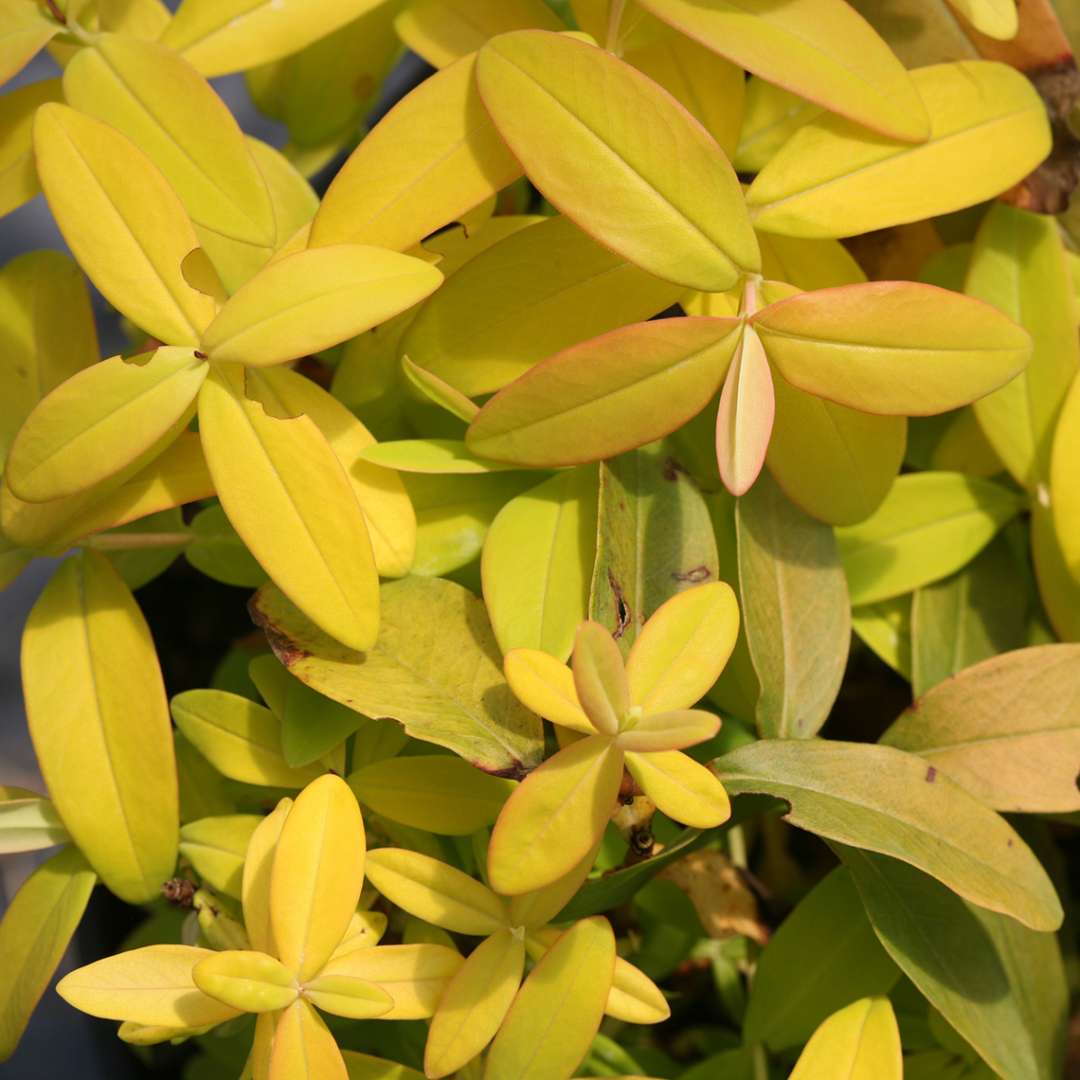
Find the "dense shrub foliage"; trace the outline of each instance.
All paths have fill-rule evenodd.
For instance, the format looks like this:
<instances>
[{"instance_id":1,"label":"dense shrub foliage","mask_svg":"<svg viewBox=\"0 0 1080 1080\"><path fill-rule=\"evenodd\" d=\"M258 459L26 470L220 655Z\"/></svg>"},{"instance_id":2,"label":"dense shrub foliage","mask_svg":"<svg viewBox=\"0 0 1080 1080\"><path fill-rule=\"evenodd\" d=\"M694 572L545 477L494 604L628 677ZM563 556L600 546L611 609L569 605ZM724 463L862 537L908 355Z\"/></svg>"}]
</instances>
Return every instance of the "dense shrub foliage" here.
<instances>
[{"instance_id":1,"label":"dense shrub foliage","mask_svg":"<svg viewBox=\"0 0 1080 1080\"><path fill-rule=\"evenodd\" d=\"M435 1080L565 1080L577 1076L750 1080L1055 1080L1064 1073L1074 945L1061 937L1080 802L1080 261L1069 202L1080 159L1069 125L1080 86L1064 29L1043 0L908 0L584 0L184 0L173 14L158 0L0 0L0 76L8 80L46 48L63 72L0 99L0 211L42 193L70 251L21 254L0 271L0 580L7 585L37 556L65 555L28 617L20 653L27 717L46 793L0 787L0 852L45 851L0 922L0 1058L12 1055L98 884L143 913L124 947L64 976L55 989L73 1007L109 1021L148 1064L180 1063L188 1080ZM157 576L198 573L247 594L256 632L223 657L210 686L168 688L137 593ZM280 150L245 134L207 79L235 72L289 140ZM406 46L434 71L365 129ZM121 315L129 347L102 360L87 282Z\"/></svg>"}]
</instances>

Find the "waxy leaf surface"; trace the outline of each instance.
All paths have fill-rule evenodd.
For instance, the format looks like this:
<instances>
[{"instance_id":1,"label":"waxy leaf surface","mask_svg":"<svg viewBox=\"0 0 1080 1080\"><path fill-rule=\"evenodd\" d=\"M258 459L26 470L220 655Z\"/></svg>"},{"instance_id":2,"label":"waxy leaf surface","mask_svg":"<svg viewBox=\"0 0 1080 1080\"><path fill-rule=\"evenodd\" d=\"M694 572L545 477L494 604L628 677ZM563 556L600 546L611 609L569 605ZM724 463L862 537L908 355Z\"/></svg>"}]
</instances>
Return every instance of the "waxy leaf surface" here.
<instances>
[{"instance_id":1,"label":"waxy leaf surface","mask_svg":"<svg viewBox=\"0 0 1080 1080\"><path fill-rule=\"evenodd\" d=\"M228 950L215 953L198 962L193 969L193 979L202 991L214 998L241 1011L255 1013L272 1012L287 1008L298 996L298 987L295 974L279 961L263 952Z\"/></svg>"},{"instance_id":2,"label":"waxy leaf surface","mask_svg":"<svg viewBox=\"0 0 1080 1080\"><path fill-rule=\"evenodd\" d=\"M853 1080L901 1080L904 1071L900 1035L895 1015L888 998L861 998L833 1014L815 1032L801 1054L789 1080L828 1080L841 1074Z\"/></svg>"}]
</instances>

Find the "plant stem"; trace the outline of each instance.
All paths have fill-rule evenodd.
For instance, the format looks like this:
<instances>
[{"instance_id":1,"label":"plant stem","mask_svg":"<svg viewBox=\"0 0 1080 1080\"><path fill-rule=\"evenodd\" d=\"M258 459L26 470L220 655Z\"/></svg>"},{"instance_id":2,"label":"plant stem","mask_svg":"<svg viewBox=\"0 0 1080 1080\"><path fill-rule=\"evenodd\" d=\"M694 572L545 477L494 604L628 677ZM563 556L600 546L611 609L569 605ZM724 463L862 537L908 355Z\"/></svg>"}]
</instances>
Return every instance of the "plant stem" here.
<instances>
[{"instance_id":1,"label":"plant stem","mask_svg":"<svg viewBox=\"0 0 1080 1080\"><path fill-rule=\"evenodd\" d=\"M99 534L86 539L80 546L101 551L118 551L141 550L185 546L191 543L194 538L190 532L152 533L116 533Z\"/></svg>"},{"instance_id":2,"label":"plant stem","mask_svg":"<svg viewBox=\"0 0 1080 1080\"><path fill-rule=\"evenodd\" d=\"M63 25L67 26L67 18L64 12L58 6L55 0L43 0L46 6L51 14L57 21Z\"/></svg>"},{"instance_id":3,"label":"plant stem","mask_svg":"<svg viewBox=\"0 0 1080 1080\"><path fill-rule=\"evenodd\" d=\"M746 870L748 861L745 832L740 824L727 830L728 851L732 864L740 869Z\"/></svg>"},{"instance_id":4,"label":"plant stem","mask_svg":"<svg viewBox=\"0 0 1080 1080\"><path fill-rule=\"evenodd\" d=\"M608 51L618 56L620 52L618 45L619 32L627 0L612 0L609 12L609 17L605 47Z\"/></svg>"},{"instance_id":5,"label":"plant stem","mask_svg":"<svg viewBox=\"0 0 1080 1080\"><path fill-rule=\"evenodd\" d=\"M754 1080L769 1080L768 1060L763 1044L759 1043L754 1043L752 1049L752 1063Z\"/></svg>"}]
</instances>

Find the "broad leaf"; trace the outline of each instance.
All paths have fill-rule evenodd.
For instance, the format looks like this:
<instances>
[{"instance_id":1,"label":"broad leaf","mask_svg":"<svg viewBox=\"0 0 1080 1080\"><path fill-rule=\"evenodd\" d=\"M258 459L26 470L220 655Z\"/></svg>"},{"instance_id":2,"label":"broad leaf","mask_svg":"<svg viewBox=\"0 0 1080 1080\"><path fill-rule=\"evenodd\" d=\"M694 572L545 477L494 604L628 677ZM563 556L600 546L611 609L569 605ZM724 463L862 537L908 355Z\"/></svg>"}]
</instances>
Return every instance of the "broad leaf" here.
<instances>
[{"instance_id":1,"label":"broad leaf","mask_svg":"<svg viewBox=\"0 0 1080 1080\"><path fill-rule=\"evenodd\" d=\"M910 595L901 595L884 601L854 607L852 611L852 628L856 635L886 664L908 681L912 679L911 611L912 603Z\"/></svg>"},{"instance_id":2,"label":"broad leaf","mask_svg":"<svg viewBox=\"0 0 1080 1080\"><path fill-rule=\"evenodd\" d=\"M784 799L791 806L786 821L823 837L897 858L931 874L971 902L1009 915L1033 929L1053 930L1061 923L1061 907L1049 878L1029 848L1003 819L990 810L933 766L915 756L889 747L831 741L781 741L767 740L737 750L716 761L720 777L730 794L761 793Z\"/></svg>"},{"instance_id":3,"label":"broad leaf","mask_svg":"<svg viewBox=\"0 0 1080 1080\"><path fill-rule=\"evenodd\" d=\"M655 275L694 288L720 292L734 284L740 272L759 269L759 254L734 171L713 139L671 96L633 68L590 44L545 31L525 30L495 38L480 50L476 76L484 101L502 135L535 184L556 207L604 244ZM649 133L656 125L666 132L662 153ZM667 166L675 158L681 164L676 182Z\"/></svg>"},{"instance_id":4,"label":"broad leaf","mask_svg":"<svg viewBox=\"0 0 1080 1080\"><path fill-rule=\"evenodd\" d=\"M737 171L755 173L761 171L769 161L797 129L820 115L823 110L814 103L771 82L752 75L747 81L743 121L737 146L731 157Z\"/></svg>"},{"instance_id":5,"label":"broad leaf","mask_svg":"<svg viewBox=\"0 0 1080 1080\"><path fill-rule=\"evenodd\" d=\"M841 1074L854 1080L901 1080L904 1071L900 1035L893 1009L887 998L862 998L833 1014L816 1030L800 1056L791 1075L791 1080L829 1080Z\"/></svg>"},{"instance_id":6,"label":"broad leaf","mask_svg":"<svg viewBox=\"0 0 1080 1080\"><path fill-rule=\"evenodd\" d=\"M479 410L479 406L469 397L439 376L428 370L421 367L405 355L401 362L402 371L409 383L425 397L467 424L471 422Z\"/></svg>"},{"instance_id":7,"label":"broad leaf","mask_svg":"<svg viewBox=\"0 0 1080 1080\"><path fill-rule=\"evenodd\" d=\"M851 632L849 594L832 529L813 520L791 503L770 477L764 476L736 505L740 591L747 642L760 689L756 707L757 727L764 738L808 738L816 734L824 724L840 689L846 665Z\"/></svg>"},{"instance_id":8,"label":"broad leaf","mask_svg":"<svg viewBox=\"0 0 1080 1080\"><path fill-rule=\"evenodd\" d=\"M64 562L39 598L27 621L22 642L22 677L30 731L39 765L60 816L78 846L111 890L128 902L145 902L157 896L162 882L172 874L177 855L178 801L173 741L162 679L150 632L135 601L115 571L101 555L88 552Z\"/></svg>"},{"instance_id":9,"label":"broad leaf","mask_svg":"<svg viewBox=\"0 0 1080 1080\"><path fill-rule=\"evenodd\" d=\"M378 641L365 653L354 651L325 636L275 590L263 589L254 600L253 615L266 630L278 657L294 675L321 693L374 718L390 717L403 724L410 735L448 747L486 771L512 773L535 764L541 753L540 722L517 703L500 674L498 651L482 604L460 586L443 580L413 577L381 587L383 612Z\"/></svg>"},{"instance_id":10,"label":"broad leaf","mask_svg":"<svg viewBox=\"0 0 1080 1080\"><path fill-rule=\"evenodd\" d=\"M726 488L734 495L743 495L756 481L764 464L775 421L775 395L772 375L762 340L752 325L743 329L732 361L723 384L716 423L716 456L720 475Z\"/></svg>"},{"instance_id":11,"label":"broad leaf","mask_svg":"<svg viewBox=\"0 0 1080 1080\"><path fill-rule=\"evenodd\" d=\"M1019 23L1016 0L949 0L950 4L959 12L982 34L1001 41L1009 41L1017 35Z\"/></svg>"},{"instance_id":12,"label":"broad leaf","mask_svg":"<svg viewBox=\"0 0 1080 1080\"><path fill-rule=\"evenodd\" d=\"M805 237L849 236L943 214L979 203L1010 188L1030 173L1049 153L1051 141L1045 106L1031 82L1020 72L1003 64L978 60L921 67L910 74L930 116L931 130L928 141L914 145L881 137L868 139L863 126L830 113L801 127L759 173L747 196L755 226L765 231Z\"/></svg>"},{"instance_id":13,"label":"broad leaf","mask_svg":"<svg viewBox=\"0 0 1080 1080\"><path fill-rule=\"evenodd\" d=\"M617 738L617 744L626 751L641 754L681 750L707 741L715 737L720 727L720 718L703 710L679 709L665 712L650 714L640 718L627 720Z\"/></svg>"}]
</instances>

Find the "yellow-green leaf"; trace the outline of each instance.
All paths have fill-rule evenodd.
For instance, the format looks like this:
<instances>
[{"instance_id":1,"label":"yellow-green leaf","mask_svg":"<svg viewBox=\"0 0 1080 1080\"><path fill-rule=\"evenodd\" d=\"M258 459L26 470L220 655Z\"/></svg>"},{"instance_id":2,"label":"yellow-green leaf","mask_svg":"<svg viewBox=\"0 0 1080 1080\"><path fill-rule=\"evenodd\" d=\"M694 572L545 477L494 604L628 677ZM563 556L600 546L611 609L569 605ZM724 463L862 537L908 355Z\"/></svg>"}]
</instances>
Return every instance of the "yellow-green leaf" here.
<instances>
[{"instance_id":1,"label":"yellow-green leaf","mask_svg":"<svg viewBox=\"0 0 1080 1080\"><path fill-rule=\"evenodd\" d=\"M566 349L533 368L490 400L470 425L465 439L469 448L480 456L535 467L551 467L599 460L641 446L673 431L702 410L718 390L738 344L741 326L737 320L687 317L634 324ZM655 408L657 400L664 400L664 409Z\"/></svg>"},{"instance_id":2,"label":"yellow-green leaf","mask_svg":"<svg viewBox=\"0 0 1080 1080\"><path fill-rule=\"evenodd\" d=\"M1064 538L1059 536L1051 512L1036 502L1032 507L1032 555L1040 596L1052 626L1061 640L1068 642L1080 641L1080 577L1067 561L1064 548Z\"/></svg>"},{"instance_id":3,"label":"yellow-green leaf","mask_svg":"<svg viewBox=\"0 0 1080 1080\"><path fill-rule=\"evenodd\" d=\"M364 139L335 177L312 224L311 245L362 243L404 251L428 235L457 218L518 178L521 168L498 135L480 99L474 79L476 56L467 56L421 83L398 103Z\"/></svg>"},{"instance_id":4,"label":"yellow-green leaf","mask_svg":"<svg viewBox=\"0 0 1080 1080\"><path fill-rule=\"evenodd\" d=\"M359 1020L380 1017L391 1010L394 1004L393 1000L387 992L375 985L353 977L342 975L320 975L308 981L303 988L303 996L320 1009L337 1016Z\"/></svg>"},{"instance_id":5,"label":"yellow-green leaf","mask_svg":"<svg viewBox=\"0 0 1080 1080\"><path fill-rule=\"evenodd\" d=\"M449 983L431 1024L425 1048L424 1065L426 1075L436 1080L458 1070L483 1051L500 1027L520 986L525 960L525 942L509 929L502 929L493 934L476 948Z\"/></svg>"},{"instance_id":6,"label":"yellow-green leaf","mask_svg":"<svg viewBox=\"0 0 1080 1080\"><path fill-rule=\"evenodd\" d=\"M739 626L739 612L733 591L725 582L713 582L687 589L668 600L648 620L631 649L626 668L632 704L640 706L645 715L690 707L701 699L720 675L734 646Z\"/></svg>"},{"instance_id":7,"label":"yellow-green leaf","mask_svg":"<svg viewBox=\"0 0 1080 1080\"><path fill-rule=\"evenodd\" d=\"M57 21L45 17L44 13L34 0L0 0L0 84L5 83L20 71L62 28Z\"/></svg>"},{"instance_id":8,"label":"yellow-green leaf","mask_svg":"<svg viewBox=\"0 0 1080 1080\"><path fill-rule=\"evenodd\" d=\"M347 340L394 316L429 295L443 279L440 271L417 258L362 245L336 245L305 250L270 264L230 298L203 335L202 345L212 361L268 366L299 358Z\"/></svg>"},{"instance_id":9,"label":"yellow-green leaf","mask_svg":"<svg viewBox=\"0 0 1080 1080\"><path fill-rule=\"evenodd\" d=\"M22 677L30 731L42 773L60 816L74 840L111 890L130 902L145 902L155 897L175 866L178 838L178 794L172 737L161 674L149 629L128 589L103 555L87 552L62 564L30 613L22 640Z\"/></svg>"},{"instance_id":10,"label":"yellow-green leaf","mask_svg":"<svg viewBox=\"0 0 1080 1080\"><path fill-rule=\"evenodd\" d=\"M39 850L68 842L70 838L51 801L32 792L10 787L0 786L0 854L13 853Z\"/></svg>"},{"instance_id":11,"label":"yellow-green leaf","mask_svg":"<svg viewBox=\"0 0 1080 1080\"><path fill-rule=\"evenodd\" d=\"M341 1052L347 1067L349 1080L424 1080L424 1074L396 1062L352 1051L345 1050Z\"/></svg>"},{"instance_id":12,"label":"yellow-green leaf","mask_svg":"<svg viewBox=\"0 0 1080 1080\"><path fill-rule=\"evenodd\" d=\"M760 264L756 240L747 218L737 177L715 141L676 100L646 77L607 52L579 40L541 30L523 30L495 38L478 53L477 78L484 101L502 135L534 183L556 207L607 246L655 275L692 288L721 292L735 283L741 271L756 271ZM662 151L652 134L657 127L666 133ZM669 170L671 160L679 160L678 175Z\"/></svg>"},{"instance_id":13,"label":"yellow-green leaf","mask_svg":"<svg viewBox=\"0 0 1080 1080\"><path fill-rule=\"evenodd\" d=\"M662 1022L670 1017L671 1010L660 988L639 969L617 955L615 962L613 982L604 1007L605 1014L619 1020L635 1024L653 1024Z\"/></svg>"},{"instance_id":14,"label":"yellow-green leaf","mask_svg":"<svg viewBox=\"0 0 1080 1080\"><path fill-rule=\"evenodd\" d=\"M1017 35L1019 24L1016 0L949 0L950 4L979 32L989 37L1003 41L1011 40Z\"/></svg>"},{"instance_id":15,"label":"yellow-green leaf","mask_svg":"<svg viewBox=\"0 0 1080 1080\"><path fill-rule=\"evenodd\" d=\"M442 835L466 836L493 823L506 799L515 787L514 782L482 772L456 756L432 755L388 759L371 763L353 772L347 779L360 802L378 814L414 828Z\"/></svg>"},{"instance_id":16,"label":"yellow-green leaf","mask_svg":"<svg viewBox=\"0 0 1080 1080\"><path fill-rule=\"evenodd\" d=\"M304 981L319 973L345 934L358 903L364 875L365 835L361 814L354 795L342 779L330 773L309 784L297 798L286 819L275 852L270 891L270 913L275 948L280 959Z\"/></svg>"},{"instance_id":17,"label":"yellow-green leaf","mask_svg":"<svg viewBox=\"0 0 1080 1080\"><path fill-rule=\"evenodd\" d=\"M333 1036L313 1006L302 998L295 1001L276 1021L266 1080L347 1080L347 1073L341 1053Z\"/></svg>"},{"instance_id":18,"label":"yellow-green leaf","mask_svg":"<svg viewBox=\"0 0 1080 1080\"><path fill-rule=\"evenodd\" d=\"M153 945L126 951L77 969L60 980L56 990L69 1004L91 1015L107 1019L132 1021L143 1025L179 1028L216 1025L238 1015L237 1010L203 993L194 982L192 971L197 963L215 955L211 950L181 945Z\"/></svg>"},{"instance_id":19,"label":"yellow-green leaf","mask_svg":"<svg viewBox=\"0 0 1080 1080\"><path fill-rule=\"evenodd\" d=\"M178 694L171 701L172 718L188 740L226 777L246 783L297 788L318 777L323 770L315 763L302 768L291 768L282 755L280 722L269 710L244 697L230 692L210 689L197 689Z\"/></svg>"},{"instance_id":20,"label":"yellow-green leaf","mask_svg":"<svg viewBox=\"0 0 1080 1080\"><path fill-rule=\"evenodd\" d=\"M201 332L215 315L214 301L188 284L180 271L183 260L200 243L181 201L147 155L116 129L61 104L47 104L37 111L33 135L39 177L57 223L79 263L111 304L144 330L166 344L197 346Z\"/></svg>"},{"instance_id":21,"label":"yellow-green leaf","mask_svg":"<svg viewBox=\"0 0 1080 1080\"><path fill-rule=\"evenodd\" d=\"M394 1001L394 1007L380 1018L385 1020L418 1019L432 1016L448 982L462 965L462 957L455 951L445 946L432 944L381 946L359 949L331 961L321 972L322 976L346 975L378 986L387 992Z\"/></svg>"},{"instance_id":22,"label":"yellow-green leaf","mask_svg":"<svg viewBox=\"0 0 1080 1080\"><path fill-rule=\"evenodd\" d=\"M0 216L5 215L33 198L40 190L33 154L33 121L37 109L47 103L61 101L63 96L59 78L34 83L6 92L0 100Z\"/></svg>"},{"instance_id":23,"label":"yellow-green leaf","mask_svg":"<svg viewBox=\"0 0 1080 1080\"><path fill-rule=\"evenodd\" d=\"M71 106L113 126L142 149L167 178L195 224L228 239L269 248L275 241L274 213L265 182L249 151L245 138L231 112L200 74L171 49L124 34L103 34L95 39L93 47L81 49L64 71L64 97Z\"/></svg>"},{"instance_id":24,"label":"yellow-green leaf","mask_svg":"<svg viewBox=\"0 0 1080 1080\"><path fill-rule=\"evenodd\" d=\"M702 710L682 709L652 714L625 723L617 738L618 745L627 752L644 753L685 749L713 738L720 728L720 718Z\"/></svg>"},{"instance_id":25,"label":"yellow-green leaf","mask_svg":"<svg viewBox=\"0 0 1080 1080\"><path fill-rule=\"evenodd\" d=\"M190 862L201 880L215 890L237 899L241 896L245 858L252 836L263 819L257 815L244 814L202 818L181 826L179 853Z\"/></svg>"},{"instance_id":26,"label":"yellow-green leaf","mask_svg":"<svg viewBox=\"0 0 1080 1080\"><path fill-rule=\"evenodd\" d=\"M466 395L436 374L421 367L405 355L401 360L402 371L409 383L425 397L467 424L471 422L479 410L479 406Z\"/></svg>"},{"instance_id":27,"label":"yellow-green leaf","mask_svg":"<svg viewBox=\"0 0 1080 1080\"><path fill-rule=\"evenodd\" d=\"M363 451L362 456L364 460L385 469L433 475L473 475L516 469L516 465L488 460L471 453L462 439L425 438L400 440L372 444Z\"/></svg>"},{"instance_id":28,"label":"yellow-green leaf","mask_svg":"<svg viewBox=\"0 0 1080 1080\"><path fill-rule=\"evenodd\" d=\"M712 828L727 820L731 813L730 802L723 786L712 771L680 751L675 750L640 754L631 752L626 753L626 767L641 788L663 813L674 820L695 828Z\"/></svg>"},{"instance_id":29,"label":"yellow-green leaf","mask_svg":"<svg viewBox=\"0 0 1080 1080\"><path fill-rule=\"evenodd\" d=\"M273 935L270 919L270 893L274 855L285 821L294 801L287 798L281 800L274 809L253 832L245 853L242 878L243 919L253 949L268 953L274 952Z\"/></svg>"},{"instance_id":30,"label":"yellow-green leaf","mask_svg":"<svg viewBox=\"0 0 1080 1080\"><path fill-rule=\"evenodd\" d=\"M649 274L597 242L561 214L509 234L455 272L423 307L408 330L401 346L413 360L470 396L499 389L540 361L574 344L630 323L649 319L677 301L682 288ZM543 275L535 272L537 264L546 267Z\"/></svg>"},{"instance_id":31,"label":"yellow-green leaf","mask_svg":"<svg viewBox=\"0 0 1080 1080\"><path fill-rule=\"evenodd\" d=\"M586 616L588 587L594 556L596 528L596 468L581 468L563 472L507 502L493 521L484 542L481 570L485 601L497 642L504 653L517 648L541 649L562 660L569 654L578 623Z\"/></svg>"},{"instance_id":32,"label":"yellow-green leaf","mask_svg":"<svg viewBox=\"0 0 1080 1080\"><path fill-rule=\"evenodd\" d=\"M347 475L326 439L308 416L279 418L245 393L243 369L220 368L213 370L199 393L200 429L208 463L221 503L241 538L275 583L316 623L340 641L358 649L370 648L378 632L379 606L378 579L366 522Z\"/></svg>"},{"instance_id":33,"label":"yellow-green leaf","mask_svg":"<svg viewBox=\"0 0 1080 1080\"><path fill-rule=\"evenodd\" d=\"M488 850L488 876L493 888L503 895L516 895L546 886L570 871L582 859L602 833L613 812L622 776L623 755L607 736L593 735L566 746L526 778L507 801L494 827Z\"/></svg>"},{"instance_id":34,"label":"yellow-green leaf","mask_svg":"<svg viewBox=\"0 0 1080 1080\"><path fill-rule=\"evenodd\" d=\"M171 13L161 0L97 0L98 18L102 28L109 31L120 31L148 41L153 41L158 38L171 18Z\"/></svg>"},{"instance_id":35,"label":"yellow-green leaf","mask_svg":"<svg viewBox=\"0 0 1080 1080\"><path fill-rule=\"evenodd\" d=\"M555 724L591 735L596 731L579 702L571 669L547 652L524 648L509 651L504 658L504 670L507 680L515 694L529 709Z\"/></svg>"},{"instance_id":36,"label":"yellow-green leaf","mask_svg":"<svg viewBox=\"0 0 1080 1080\"><path fill-rule=\"evenodd\" d=\"M715 444L718 469L725 486L732 494L738 496L747 492L756 481L764 464L774 425L775 413L775 398L772 375L762 342L754 326L742 328L733 359L724 379L717 416Z\"/></svg>"},{"instance_id":37,"label":"yellow-green leaf","mask_svg":"<svg viewBox=\"0 0 1080 1080\"><path fill-rule=\"evenodd\" d=\"M194 413L196 397L209 368L190 348L163 348L131 360L117 356L76 373L41 400L13 440L5 474L12 491L25 501L44 502L78 493L141 460L170 432L184 428Z\"/></svg>"},{"instance_id":38,"label":"yellow-green leaf","mask_svg":"<svg viewBox=\"0 0 1080 1080\"><path fill-rule=\"evenodd\" d=\"M484 1076L485 1080L547 1080L552 1077L571 1075L585 1054L599 1026L613 978L615 958L615 940L610 926L604 918L582 919L561 936L530 973L512 1005L490 1049Z\"/></svg>"},{"instance_id":39,"label":"yellow-green leaf","mask_svg":"<svg viewBox=\"0 0 1080 1080\"><path fill-rule=\"evenodd\" d=\"M0 989L0 1062L6 1060L15 1050L32 1013L59 964L78 925L97 878L77 849L68 848L53 856L30 875L11 899L0 921L0 964L6 976Z\"/></svg>"},{"instance_id":40,"label":"yellow-green leaf","mask_svg":"<svg viewBox=\"0 0 1080 1080\"><path fill-rule=\"evenodd\" d=\"M1076 463L1080 458L1080 373L1074 378L1059 415L1053 439L1050 472L1050 497L1053 532L1060 550L1060 558L1076 585L1080 588L1080 485L1076 480Z\"/></svg>"},{"instance_id":41,"label":"yellow-green leaf","mask_svg":"<svg viewBox=\"0 0 1080 1080\"><path fill-rule=\"evenodd\" d=\"M869 604L903 594L944 577L966 565L1021 508L1023 502L1010 490L994 483L958 473L924 472L901 476L876 512L862 523L835 530L852 605Z\"/></svg>"},{"instance_id":42,"label":"yellow-green leaf","mask_svg":"<svg viewBox=\"0 0 1080 1080\"><path fill-rule=\"evenodd\" d=\"M856 1080L901 1080L904 1073L899 1028L888 998L861 998L833 1014L819 1026L802 1052L790 1076L790 1080L832 1080L839 1076Z\"/></svg>"},{"instance_id":43,"label":"yellow-green leaf","mask_svg":"<svg viewBox=\"0 0 1080 1080\"><path fill-rule=\"evenodd\" d=\"M737 147L731 157L738 172L759 173L774 155L797 129L817 117L822 111L818 105L773 83L755 76L748 79L745 90L745 105Z\"/></svg>"},{"instance_id":44,"label":"yellow-green leaf","mask_svg":"<svg viewBox=\"0 0 1080 1080\"><path fill-rule=\"evenodd\" d=\"M788 382L804 391L865 412L915 416L943 412L968 403L1000 387L1023 370L1031 354L1031 338L1025 330L988 305L934 286L905 282L873 282L802 293L761 310L752 321L770 361Z\"/></svg>"},{"instance_id":45,"label":"yellow-green leaf","mask_svg":"<svg viewBox=\"0 0 1080 1080\"><path fill-rule=\"evenodd\" d=\"M295 975L281 962L263 952L230 950L215 953L199 961L193 968L192 976L199 989L215 999L240 1011L255 1013L272 1012L287 1008L297 998L299 990Z\"/></svg>"},{"instance_id":46,"label":"yellow-green leaf","mask_svg":"<svg viewBox=\"0 0 1080 1080\"><path fill-rule=\"evenodd\" d=\"M577 698L596 731L609 735L615 735L630 709L630 691L621 653L611 634L601 625L592 621L585 621L578 627L574 642L572 661L572 673Z\"/></svg>"},{"instance_id":47,"label":"yellow-green leaf","mask_svg":"<svg viewBox=\"0 0 1080 1080\"><path fill-rule=\"evenodd\" d=\"M868 139L862 126L837 115L826 115L800 128L757 176L747 196L755 226L766 231L806 237L848 236L935 216L978 203L1004 191L1029 174L1049 154L1051 139L1045 106L1026 75L999 62L965 61L920 68L910 74L931 116L930 139L917 145L879 137Z\"/></svg>"},{"instance_id":48,"label":"yellow-green leaf","mask_svg":"<svg viewBox=\"0 0 1080 1080\"><path fill-rule=\"evenodd\" d=\"M803 0L778 6L766 0L710 0L704 4L690 0L640 0L641 6L676 29L751 72L887 136L912 141L924 140L931 131L925 109L910 75L871 25L843 0Z\"/></svg>"}]
</instances>

